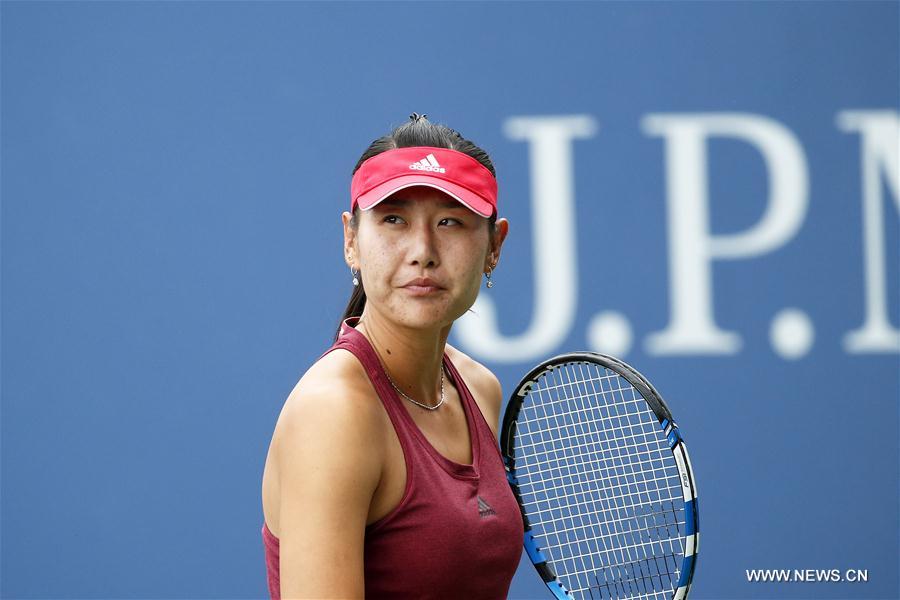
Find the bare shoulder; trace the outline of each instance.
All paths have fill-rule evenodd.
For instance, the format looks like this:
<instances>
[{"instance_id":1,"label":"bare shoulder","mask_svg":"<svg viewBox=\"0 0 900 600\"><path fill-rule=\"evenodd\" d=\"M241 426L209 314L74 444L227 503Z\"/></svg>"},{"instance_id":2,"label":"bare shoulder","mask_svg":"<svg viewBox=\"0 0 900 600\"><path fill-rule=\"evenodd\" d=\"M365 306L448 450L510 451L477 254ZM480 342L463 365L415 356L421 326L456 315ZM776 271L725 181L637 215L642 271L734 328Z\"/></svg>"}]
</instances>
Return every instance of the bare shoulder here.
<instances>
[{"instance_id":1,"label":"bare shoulder","mask_svg":"<svg viewBox=\"0 0 900 600\"><path fill-rule=\"evenodd\" d=\"M331 352L314 364L303 376L287 398L275 426L270 452L273 461L272 470L276 477L277 496L284 499L292 480L296 486L307 486L311 470L339 472L349 474L357 481L360 493L371 497L380 478L384 462L385 438L384 412L363 368L350 352L338 349ZM283 528L285 509L280 500L272 502L272 512L280 513L282 522L277 524ZM295 479L300 474L306 478Z\"/></svg>"},{"instance_id":2,"label":"bare shoulder","mask_svg":"<svg viewBox=\"0 0 900 600\"><path fill-rule=\"evenodd\" d=\"M447 355L456 367L475 398L486 420L490 426L496 437L497 429L499 423L500 411L503 399L501 385L496 375L486 367L463 352L447 343L446 348Z\"/></svg>"},{"instance_id":3,"label":"bare shoulder","mask_svg":"<svg viewBox=\"0 0 900 600\"><path fill-rule=\"evenodd\" d=\"M372 390L368 377L358 360L348 351L338 349L329 353L311 366L298 382L285 401L274 432L274 443L279 445L295 439L298 433L312 433L324 427L331 433L341 435L374 434L380 430L380 404Z\"/></svg>"}]
</instances>

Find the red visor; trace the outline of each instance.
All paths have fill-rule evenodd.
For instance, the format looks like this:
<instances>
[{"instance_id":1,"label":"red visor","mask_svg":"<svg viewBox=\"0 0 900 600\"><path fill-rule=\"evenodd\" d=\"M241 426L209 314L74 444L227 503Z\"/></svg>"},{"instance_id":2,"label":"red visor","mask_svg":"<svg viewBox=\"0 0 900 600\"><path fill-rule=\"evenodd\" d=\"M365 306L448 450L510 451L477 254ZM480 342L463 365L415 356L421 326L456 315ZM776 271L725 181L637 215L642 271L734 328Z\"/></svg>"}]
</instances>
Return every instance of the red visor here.
<instances>
[{"instance_id":1,"label":"red visor","mask_svg":"<svg viewBox=\"0 0 900 600\"><path fill-rule=\"evenodd\" d=\"M351 213L357 205L363 210L369 209L399 190L414 186L425 186L440 190L483 217L489 217L496 214L497 181L490 171L474 158L464 153L451 149L432 147L406 147L386 151L367 159L354 174L351 185Z\"/></svg>"}]
</instances>

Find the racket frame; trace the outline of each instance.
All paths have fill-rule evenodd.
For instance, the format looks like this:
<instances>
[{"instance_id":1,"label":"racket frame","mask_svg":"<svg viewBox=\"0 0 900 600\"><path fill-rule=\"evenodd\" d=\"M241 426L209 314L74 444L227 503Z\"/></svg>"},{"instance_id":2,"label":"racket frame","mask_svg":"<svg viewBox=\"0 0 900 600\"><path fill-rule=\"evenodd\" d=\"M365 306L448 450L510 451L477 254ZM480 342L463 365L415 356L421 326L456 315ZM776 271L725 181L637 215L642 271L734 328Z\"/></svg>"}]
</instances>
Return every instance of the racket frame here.
<instances>
[{"instance_id":1,"label":"racket frame","mask_svg":"<svg viewBox=\"0 0 900 600\"><path fill-rule=\"evenodd\" d=\"M690 589L696 564L699 534L696 486L689 457L679 429L674 420L667 404L649 381L634 368L617 358L596 352L581 351L558 355L548 359L536 366L522 378L511 395L506 407L501 426L500 446L509 483L520 507L524 528L524 546L526 553L540 576L555 597L560 600L570 600L574 598L559 579L531 532L531 526L519 491L515 465L514 447L516 422L524 400L533 387L542 376L560 366L573 363L591 363L612 371L626 380L640 393L655 415L672 451L678 470L685 506L685 555L682 561L680 576L673 594L673 600L685 600Z\"/></svg>"}]
</instances>

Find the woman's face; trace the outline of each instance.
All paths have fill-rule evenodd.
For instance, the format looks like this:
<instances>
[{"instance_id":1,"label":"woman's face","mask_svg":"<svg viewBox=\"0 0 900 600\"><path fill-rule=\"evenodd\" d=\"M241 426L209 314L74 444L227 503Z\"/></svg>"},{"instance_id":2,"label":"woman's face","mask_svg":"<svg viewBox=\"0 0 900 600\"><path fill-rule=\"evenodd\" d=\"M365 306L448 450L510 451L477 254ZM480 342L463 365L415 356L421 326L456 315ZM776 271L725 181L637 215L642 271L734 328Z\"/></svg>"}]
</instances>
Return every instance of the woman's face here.
<instances>
[{"instance_id":1,"label":"woman's face","mask_svg":"<svg viewBox=\"0 0 900 600\"><path fill-rule=\"evenodd\" d=\"M420 328L442 327L449 325L468 310L476 299L483 274L489 266L495 264L508 225L505 220L498 220L498 232L492 236L485 219L438 190L426 187L411 187L398 192L369 210L358 212L358 224L355 230L349 224L351 213L344 212L345 256L349 265L359 269L367 297L367 310L376 310L390 320L407 327Z\"/></svg>"}]
</instances>

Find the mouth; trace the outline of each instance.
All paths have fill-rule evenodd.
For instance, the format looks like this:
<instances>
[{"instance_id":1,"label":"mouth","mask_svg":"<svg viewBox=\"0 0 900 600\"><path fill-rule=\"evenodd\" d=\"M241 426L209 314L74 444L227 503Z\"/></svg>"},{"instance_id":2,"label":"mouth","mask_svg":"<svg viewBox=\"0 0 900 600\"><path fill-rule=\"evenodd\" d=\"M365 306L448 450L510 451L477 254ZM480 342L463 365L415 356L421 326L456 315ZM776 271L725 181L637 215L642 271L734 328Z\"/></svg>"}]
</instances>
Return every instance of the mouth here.
<instances>
[{"instance_id":1,"label":"mouth","mask_svg":"<svg viewBox=\"0 0 900 600\"><path fill-rule=\"evenodd\" d=\"M410 281L401 288L415 296L422 296L431 295L444 291L446 290L434 281L427 278L418 278Z\"/></svg>"},{"instance_id":2,"label":"mouth","mask_svg":"<svg viewBox=\"0 0 900 600\"><path fill-rule=\"evenodd\" d=\"M432 286L423 286L411 285L409 286L405 286L401 288L416 296L423 296L428 295L435 294L439 292L444 291L443 288Z\"/></svg>"}]
</instances>

